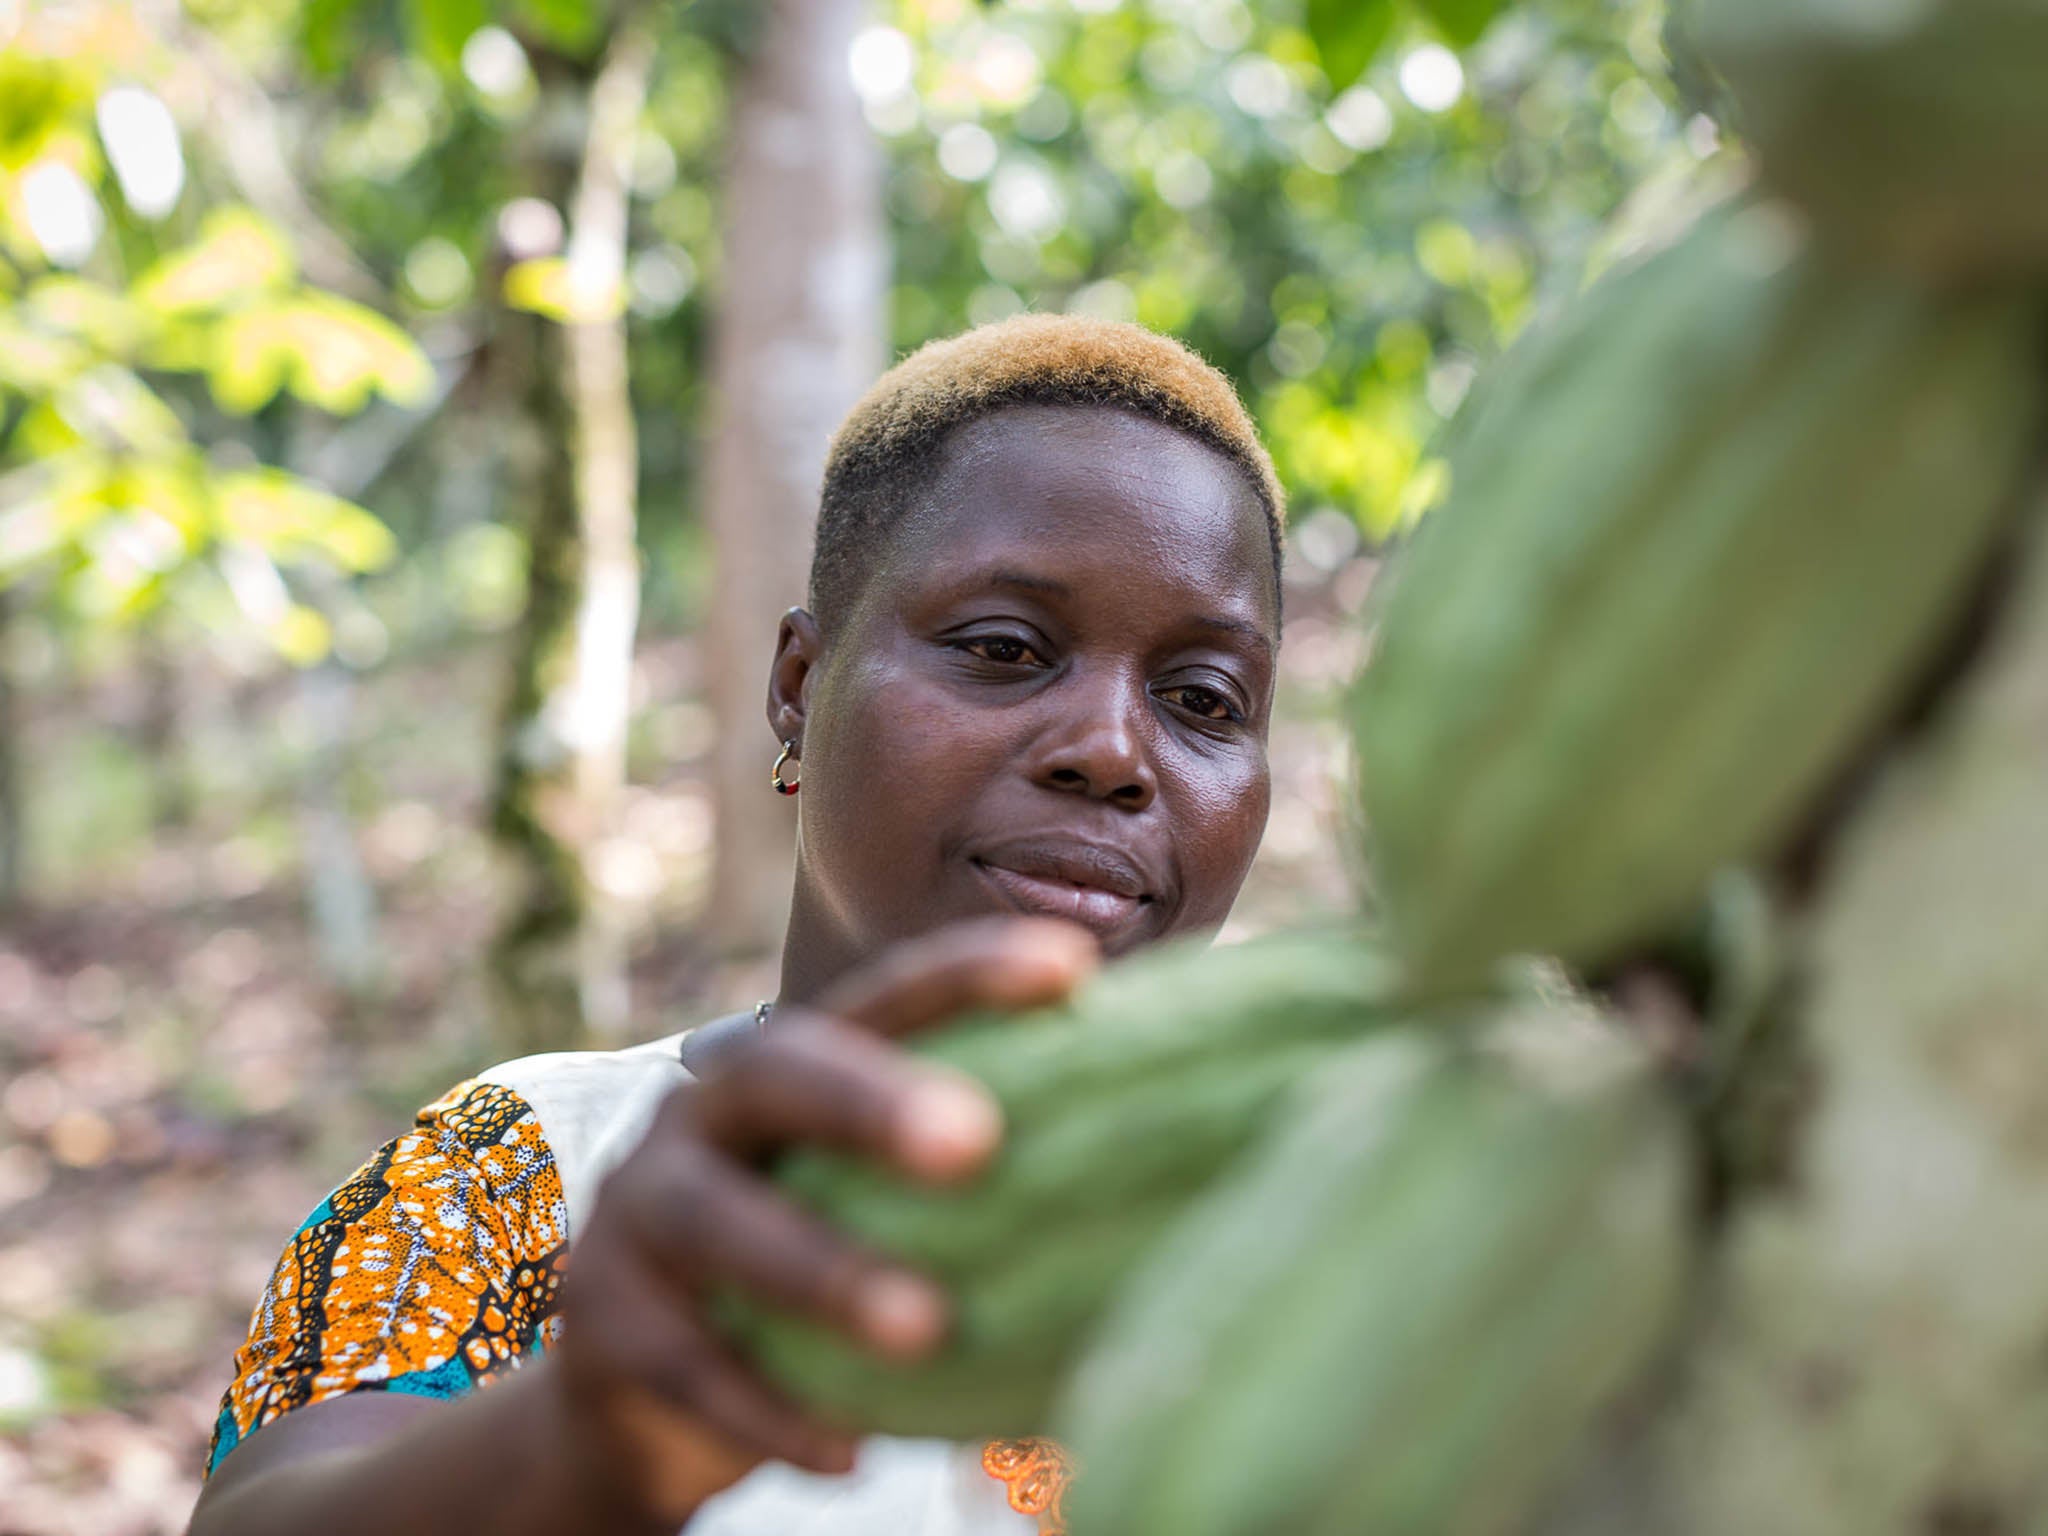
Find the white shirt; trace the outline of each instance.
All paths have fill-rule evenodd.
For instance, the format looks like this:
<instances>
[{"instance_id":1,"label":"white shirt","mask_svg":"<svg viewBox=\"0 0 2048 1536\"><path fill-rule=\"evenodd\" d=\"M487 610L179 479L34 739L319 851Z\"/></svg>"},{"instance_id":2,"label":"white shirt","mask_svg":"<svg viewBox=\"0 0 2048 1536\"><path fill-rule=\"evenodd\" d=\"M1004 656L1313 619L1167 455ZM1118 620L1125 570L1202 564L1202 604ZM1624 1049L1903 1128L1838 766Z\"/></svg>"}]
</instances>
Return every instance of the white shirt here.
<instances>
[{"instance_id":1,"label":"white shirt","mask_svg":"<svg viewBox=\"0 0 2048 1536\"><path fill-rule=\"evenodd\" d=\"M854 1472L837 1478L803 1472L783 1464L766 1464L705 1504L687 1526L687 1536L1036 1536L1038 1522L1009 1508L1003 1484L982 1470L979 1447L936 1441L873 1437L863 1443ZM692 1077L682 1063L680 1034L622 1050L546 1054L508 1062L479 1076L518 1093L535 1112L561 1177L570 1243L588 1216L603 1177L638 1145L666 1094Z\"/></svg>"}]
</instances>

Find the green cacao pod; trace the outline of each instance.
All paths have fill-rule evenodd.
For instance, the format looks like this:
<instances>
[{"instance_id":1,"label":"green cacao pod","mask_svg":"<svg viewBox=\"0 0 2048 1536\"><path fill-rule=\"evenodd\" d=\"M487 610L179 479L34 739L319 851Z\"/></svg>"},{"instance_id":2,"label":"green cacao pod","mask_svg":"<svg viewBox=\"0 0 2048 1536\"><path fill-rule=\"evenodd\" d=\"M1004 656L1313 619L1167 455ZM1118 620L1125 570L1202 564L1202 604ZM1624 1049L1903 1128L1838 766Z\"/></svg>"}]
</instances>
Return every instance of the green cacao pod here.
<instances>
[{"instance_id":1,"label":"green cacao pod","mask_svg":"<svg viewBox=\"0 0 2048 1536\"><path fill-rule=\"evenodd\" d=\"M1005 1143L985 1175L958 1189L913 1188L869 1166L816 1153L792 1157L778 1173L789 1191L844 1232L940 1281L953 1300L952 1332L940 1352L912 1365L882 1360L831 1333L791 1318L735 1308L731 1322L754 1361L803 1400L876 1431L966 1439L1043 1433L1052 1391L1110 1291L1176 1214L1263 1128L1292 1085L1358 1036L1395 1019L1390 966L1374 945L1353 935L1293 936L1223 949L1176 946L1109 968L1062 1008L962 1023L914 1044L919 1053L969 1073L990 1086L1005 1113Z\"/></svg>"},{"instance_id":2,"label":"green cacao pod","mask_svg":"<svg viewBox=\"0 0 2048 1536\"><path fill-rule=\"evenodd\" d=\"M1696 901L1714 868L1768 852L1908 687L2004 522L2043 416L2040 315L2030 299L1934 296L1900 279L1834 269L1768 206L1714 215L1674 247L1601 282L1555 325L1524 340L1480 386L1449 432L1450 494L1393 562L1380 598L1376 650L1353 700L1364 809L1390 933L1421 988L1469 983L1502 954L1536 952L1595 962L1656 931Z\"/></svg>"},{"instance_id":3,"label":"green cacao pod","mask_svg":"<svg viewBox=\"0 0 2048 1536\"><path fill-rule=\"evenodd\" d=\"M1686 11L1686 34L1735 99L1739 130L1756 153L1765 177L1811 213L1822 233L1859 261L1883 258L1925 275L1946 278L2048 275L2048 199L2041 196L2041 168L2048 150L2048 7L2042 0L1700 0Z\"/></svg>"},{"instance_id":4,"label":"green cacao pod","mask_svg":"<svg viewBox=\"0 0 2048 1536\"><path fill-rule=\"evenodd\" d=\"M1440 1033L1394 1032L1356 1046L1317 1083L1304 1109L1179 1222L1125 1289L1075 1376L1056 1423L1080 1470L1066 1503L1076 1536L1480 1535L1511 1529L1568 1462L1587 1428L1654 1356L1675 1313L1687 1259L1688 1179L1680 1117L1632 1050L1578 1018L1539 1015L1515 1021L1528 1043L1507 1054L1473 1050Z\"/></svg>"}]
</instances>

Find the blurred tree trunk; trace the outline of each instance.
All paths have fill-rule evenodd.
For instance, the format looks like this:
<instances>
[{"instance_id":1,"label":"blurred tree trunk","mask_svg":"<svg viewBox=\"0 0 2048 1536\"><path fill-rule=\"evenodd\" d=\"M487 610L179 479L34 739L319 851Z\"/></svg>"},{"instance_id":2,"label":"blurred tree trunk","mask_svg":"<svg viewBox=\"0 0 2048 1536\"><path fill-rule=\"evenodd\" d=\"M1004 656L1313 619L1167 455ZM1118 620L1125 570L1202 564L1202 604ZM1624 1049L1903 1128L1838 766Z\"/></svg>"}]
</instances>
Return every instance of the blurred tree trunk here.
<instances>
[{"instance_id":1,"label":"blurred tree trunk","mask_svg":"<svg viewBox=\"0 0 2048 1536\"><path fill-rule=\"evenodd\" d=\"M20 766L25 713L14 675L13 626L16 598L12 591L0 588L0 915L18 906L25 893L26 871L23 844L22 788Z\"/></svg>"},{"instance_id":2,"label":"blurred tree trunk","mask_svg":"<svg viewBox=\"0 0 2048 1536\"><path fill-rule=\"evenodd\" d=\"M299 824L307 872L306 892L316 952L322 973L353 1000L373 997L385 975L375 890L364 863L346 789L346 776L352 753L355 680L350 669L332 660L299 672L296 685L303 763L297 775Z\"/></svg>"},{"instance_id":3,"label":"blurred tree trunk","mask_svg":"<svg viewBox=\"0 0 2048 1536\"><path fill-rule=\"evenodd\" d=\"M528 614L519 636L493 825L520 866L521 891L493 948L503 1024L511 1043L526 1050L558 1047L585 1033L611 1037L623 1031L629 1010L624 937L592 875L592 857L613 821L623 781L639 579L636 533L637 444L629 396L625 323L621 309L629 204L625 172L645 101L654 53L652 34L630 21L616 37L589 88L589 123L571 211L568 257L572 315L560 330L508 316L508 326L525 333L532 413L545 458L532 532Z\"/></svg>"},{"instance_id":4,"label":"blurred tree trunk","mask_svg":"<svg viewBox=\"0 0 2048 1536\"><path fill-rule=\"evenodd\" d=\"M135 734L144 757L151 765L151 826L159 831L187 825L193 810L192 784L184 759L184 688L168 627L159 613L146 622L139 635L139 663L143 692Z\"/></svg>"},{"instance_id":5,"label":"blurred tree trunk","mask_svg":"<svg viewBox=\"0 0 2048 1536\"><path fill-rule=\"evenodd\" d=\"M565 686L582 570L564 406L556 381L559 333L538 315L503 314L492 348L495 372L526 378L523 441L508 458L505 478L530 504L526 525L530 553L525 610L513 641L510 687L503 723L491 828L512 869L513 889L490 951L496 1023L501 1048L521 1052L563 1047L580 1035L580 1009L573 959L586 903L578 834L563 804L566 746L548 716L550 700Z\"/></svg>"},{"instance_id":6,"label":"blurred tree trunk","mask_svg":"<svg viewBox=\"0 0 2048 1536\"><path fill-rule=\"evenodd\" d=\"M773 0L736 81L732 104L723 282L714 346L715 423L707 465L707 510L718 566L706 627L707 671L718 728L713 764L718 839L710 914L716 940L733 952L764 954L778 945L786 916L793 844L791 812L767 786L767 768L776 748L761 724L767 673L780 613L803 600L821 470L830 434L885 361L886 262L880 156L851 83L847 53L866 10L864 0Z\"/></svg>"}]
</instances>

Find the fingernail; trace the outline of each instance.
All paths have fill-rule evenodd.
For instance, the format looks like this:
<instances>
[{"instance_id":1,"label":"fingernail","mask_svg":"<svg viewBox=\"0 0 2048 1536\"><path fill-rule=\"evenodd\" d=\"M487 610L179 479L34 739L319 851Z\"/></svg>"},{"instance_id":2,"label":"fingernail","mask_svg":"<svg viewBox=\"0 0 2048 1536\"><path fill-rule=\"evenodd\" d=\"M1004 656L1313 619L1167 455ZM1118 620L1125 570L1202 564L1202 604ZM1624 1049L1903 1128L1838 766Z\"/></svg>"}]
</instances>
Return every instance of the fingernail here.
<instances>
[{"instance_id":1,"label":"fingernail","mask_svg":"<svg viewBox=\"0 0 2048 1536\"><path fill-rule=\"evenodd\" d=\"M906 1158L919 1170L944 1175L984 1156L1001 1139L1001 1115L997 1106L984 1089L964 1082L933 1078L913 1088L903 1109L899 1143Z\"/></svg>"},{"instance_id":2,"label":"fingernail","mask_svg":"<svg viewBox=\"0 0 2048 1536\"><path fill-rule=\"evenodd\" d=\"M873 1343L889 1351L906 1353L921 1350L936 1341L944 1325L943 1301L928 1283L904 1273L883 1273L867 1283L860 1297L859 1312L863 1328Z\"/></svg>"}]
</instances>

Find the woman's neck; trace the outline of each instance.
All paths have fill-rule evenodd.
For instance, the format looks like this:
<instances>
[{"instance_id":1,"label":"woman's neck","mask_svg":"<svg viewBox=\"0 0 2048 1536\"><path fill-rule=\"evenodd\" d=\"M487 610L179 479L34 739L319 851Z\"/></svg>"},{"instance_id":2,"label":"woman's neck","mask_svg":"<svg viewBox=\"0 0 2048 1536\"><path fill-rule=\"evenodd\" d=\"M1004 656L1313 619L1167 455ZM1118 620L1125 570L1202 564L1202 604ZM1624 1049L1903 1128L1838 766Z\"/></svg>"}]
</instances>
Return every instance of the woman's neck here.
<instances>
[{"instance_id":1,"label":"woman's neck","mask_svg":"<svg viewBox=\"0 0 2048 1536\"><path fill-rule=\"evenodd\" d=\"M777 1006L806 1006L821 997L837 980L868 958L846 933L844 927L812 891L799 864L792 898L791 911L783 948Z\"/></svg>"}]
</instances>

